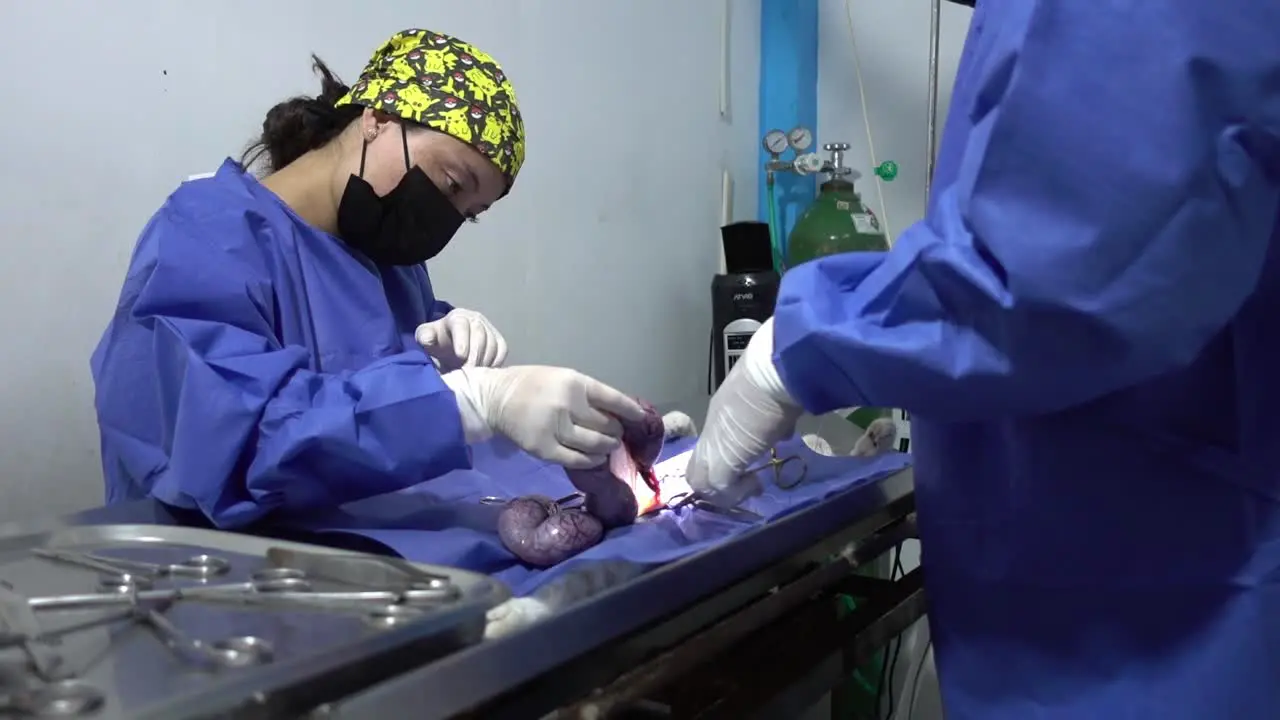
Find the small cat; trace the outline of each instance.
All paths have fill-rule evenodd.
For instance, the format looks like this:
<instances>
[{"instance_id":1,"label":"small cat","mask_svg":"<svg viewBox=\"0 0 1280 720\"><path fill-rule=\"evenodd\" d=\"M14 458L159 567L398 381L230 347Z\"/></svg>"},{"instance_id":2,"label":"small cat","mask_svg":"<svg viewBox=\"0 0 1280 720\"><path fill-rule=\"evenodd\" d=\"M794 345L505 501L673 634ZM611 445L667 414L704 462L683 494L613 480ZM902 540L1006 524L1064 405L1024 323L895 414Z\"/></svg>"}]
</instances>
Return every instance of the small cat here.
<instances>
[{"instance_id":1,"label":"small cat","mask_svg":"<svg viewBox=\"0 0 1280 720\"><path fill-rule=\"evenodd\" d=\"M609 560L582 564L527 596L513 598L488 611L485 634L486 640L502 637L527 627L582 601L636 578L644 572L643 566L620 560ZM892 420L881 418L872 422L856 443L851 455L860 457L871 456L891 450L898 430ZM698 430L691 418L683 413L672 412L663 416L664 434L667 440L695 436ZM805 435L802 440L814 452L829 456L834 454L829 443L819 435Z\"/></svg>"},{"instance_id":2,"label":"small cat","mask_svg":"<svg viewBox=\"0 0 1280 720\"><path fill-rule=\"evenodd\" d=\"M891 418L878 418L870 423L855 445L850 455L856 457L871 457L892 450L897 438L897 425Z\"/></svg>"}]
</instances>

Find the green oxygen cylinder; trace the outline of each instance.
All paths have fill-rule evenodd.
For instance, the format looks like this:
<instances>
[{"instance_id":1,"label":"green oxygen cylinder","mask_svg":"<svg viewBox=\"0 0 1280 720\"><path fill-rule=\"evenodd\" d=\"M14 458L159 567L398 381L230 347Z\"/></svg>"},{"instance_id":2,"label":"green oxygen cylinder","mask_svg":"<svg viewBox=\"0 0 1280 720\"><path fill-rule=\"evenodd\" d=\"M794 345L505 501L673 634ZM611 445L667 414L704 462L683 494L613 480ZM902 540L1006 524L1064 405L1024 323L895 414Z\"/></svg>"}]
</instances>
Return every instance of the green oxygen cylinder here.
<instances>
[{"instance_id":1,"label":"green oxygen cylinder","mask_svg":"<svg viewBox=\"0 0 1280 720\"><path fill-rule=\"evenodd\" d=\"M827 143L823 148L830 153L830 159L822 164L821 171L829 177L820 187L818 196L797 221L786 245L786 267L791 268L813 259L842 252L865 251L888 251L889 244L881 223L855 190L853 182L860 174L843 164L843 156L849 145L845 143ZM865 429L877 418L890 416L890 411L882 408L847 408L839 412L857 427ZM883 163L875 169L877 175L888 182L897 176L897 165L891 161Z\"/></svg>"},{"instance_id":2,"label":"green oxygen cylinder","mask_svg":"<svg viewBox=\"0 0 1280 720\"><path fill-rule=\"evenodd\" d=\"M818 196L799 218L786 243L786 264L789 268L819 257L843 252L860 251L888 251L889 245L879 220L863 203L852 182L858 175L852 168L843 166L843 154L850 146L846 143L829 143L823 146L831 155L830 160L822 164L821 172L829 177L820 187ZM876 170L883 178L890 174L890 163L886 163Z\"/></svg>"}]
</instances>

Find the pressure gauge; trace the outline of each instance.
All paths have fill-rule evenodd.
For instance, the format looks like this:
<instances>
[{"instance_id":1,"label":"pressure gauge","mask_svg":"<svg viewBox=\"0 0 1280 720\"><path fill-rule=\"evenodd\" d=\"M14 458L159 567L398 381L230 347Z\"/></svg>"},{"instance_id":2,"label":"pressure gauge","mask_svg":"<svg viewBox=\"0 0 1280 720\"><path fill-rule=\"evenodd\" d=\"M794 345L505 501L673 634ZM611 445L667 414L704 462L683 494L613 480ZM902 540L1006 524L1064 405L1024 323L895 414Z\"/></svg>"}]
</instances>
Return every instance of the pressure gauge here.
<instances>
[{"instance_id":1,"label":"pressure gauge","mask_svg":"<svg viewBox=\"0 0 1280 720\"><path fill-rule=\"evenodd\" d=\"M764 146L767 151L776 156L784 152L788 146L788 138L786 133L780 130L775 129L768 132L764 138Z\"/></svg>"},{"instance_id":2,"label":"pressure gauge","mask_svg":"<svg viewBox=\"0 0 1280 720\"><path fill-rule=\"evenodd\" d=\"M787 138L791 147L798 153L803 153L812 145L813 139L811 131L804 127L797 127L789 132Z\"/></svg>"}]
</instances>

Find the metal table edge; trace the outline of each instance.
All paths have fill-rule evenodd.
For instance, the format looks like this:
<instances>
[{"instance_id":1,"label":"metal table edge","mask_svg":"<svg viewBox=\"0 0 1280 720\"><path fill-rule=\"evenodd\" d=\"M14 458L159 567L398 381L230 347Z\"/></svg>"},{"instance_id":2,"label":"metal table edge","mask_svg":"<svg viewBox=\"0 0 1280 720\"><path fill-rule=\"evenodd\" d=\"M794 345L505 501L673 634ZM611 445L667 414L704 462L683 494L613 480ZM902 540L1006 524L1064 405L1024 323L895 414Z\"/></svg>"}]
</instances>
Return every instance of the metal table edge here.
<instances>
[{"instance_id":1,"label":"metal table edge","mask_svg":"<svg viewBox=\"0 0 1280 720\"><path fill-rule=\"evenodd\" d=\"M414 707L420 718L449 718L473 710L600 647L642 631L759 572L823 545L825 541L864 521L889 520L888 507L913 499L913 469L909 466L877 480L866 482L720 545L662 567L505 638L487 641L422 667L410 670L360 695L390 693L406 707Z\"/></svg>"}]
</instances>

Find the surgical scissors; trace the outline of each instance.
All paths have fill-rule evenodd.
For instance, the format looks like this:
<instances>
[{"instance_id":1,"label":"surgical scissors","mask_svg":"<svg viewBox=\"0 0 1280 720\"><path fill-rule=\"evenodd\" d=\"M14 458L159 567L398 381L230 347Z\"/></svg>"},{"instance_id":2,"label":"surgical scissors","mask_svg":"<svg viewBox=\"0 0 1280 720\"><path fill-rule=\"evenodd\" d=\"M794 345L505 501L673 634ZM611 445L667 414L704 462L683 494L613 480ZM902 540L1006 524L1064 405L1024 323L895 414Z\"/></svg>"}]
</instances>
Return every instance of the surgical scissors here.
<instances>
[{"instance_id":1,"label":"surgical scissors","mask_svg":"<svg viewBox=\"0 0 1280 720\"><path fill-rule=\"evenodd\" d=\"M274 547L268 549L266 554L269 567L282 568L292 568L303 571L310 577L366 589L387 590L433 590L438 592L441 600L456 599L458 592L448 577L424 570L397 558L348 556L341 554L296 550Z\"/></svg>"},{"instance_id":2,"label":"surgical scissors","mask_svg":"<svg viewBox=\"0 0 1280 720\"><path fill-rule=\"evenodd\" d=\"M785 490L793 489L803 483L807 475L807 464L802 456L792 455L784 457L779 456L776 448L770 448L770 459L760 464L749 468L743 472L743 476L754 475L766 470L772 468L774 485L780 489ZM800 470L798 477L793 481L783 482L783 469L787 464L793 462L799 463Z\"/></svg>"},{"instance_id":3,"label":"surgical scissors","mask_svg":"<svg viewBox=\"0 0 1280 720\"><path fill-rule=\"evenodd\" d=\"M306 606L340 612L351 611L363 614L370 625L384 629L397 627L424 615L423 605L428 597L437 598L440 594L440 588L412 586L400 592L398 599L407 604L382 601L391 597L391 591L382 591L317 593L312 591L304 572L293 568L265 568L252 574L249 582L218 587L213 593L191 594L189 590L183 597L190 599L224 602ZM109 593L147 599L139 589L150 585L133 585L130 576L103 576L98 587ZM248 646L253 644L233 639L214 644L213 649L224 654L257 650ZM246 587L252 588L238 593L234 589ZM196 590L210 590L207 586Z\"/></svg>"},{"instance_id":4,"label":"surgical scissors","mask_svg":"<svg viewBox=\"0 0 1280 720\"><path fill-rule=\"evenodd\" d=\"M32 717L53 718L81 717L96 713L105 703L107 697L101 689L77 679L65 679L9 692L0 696L0 714L15 714Z\"/></svg>"},{"instance_id":5,"label":"surgical scissors","mask_svg":"<svg viewBox=\"0 0 1280 720\"><path fill-rule=\"evenodd\" d=\"M211 593L242 592L276 593L289 591L304 592L311 592L311 583L303 571L291 568L265 568L252 572L247 581L241 582L191 586L160 591L181 590L184 595L200 595ZM108 572L99 577L98 590L107 593L129 594L139 591L149 591L154 587L155 577L125 573Z\"/></svg>"},{"instance_id":6,"label":"surgical scissors","mask_svg":"<svg viewBox=\"0 0 1280 720\"><path fill-rule=\"evenodd\" d=\"M273 659L274 651L269 642L255 636L233 636L209 643L187 636L164 616L161 609L155 607L137 608L139 619L154 629L168 647L180 652L184 651L224 668L236 668L268 663Z\"/></svg>"},{"instance_id":7,"label":"surgical scissors","mask_svg":"<svg viewBox=\"0 0 1280 720\"><path fill-rule=\"evenodd\" d=\"M208 578L226 574L231 569L231 563L224 558L206 554L199 554L175 563L151 563L84 553L39 548L32 551L37 557L107 573L132 573L149 575L155 577L169 577Z\"/></svg>"},{"instance_id":8,"label":"surgical scissors","mask_svg":"<svg viewBox=\"0 0 1280 720\"><path fill-rule=\"evenodd\" d=\"M369 625L382 629L398 627L425 615L424 602L413 602L417 596L411 595L408 604L380 604L381 596L348 601L334 600L300 588L309 587L296 569L270 568L254 573L255 591L246 593L250 597L243 597L219 587L215 593L192 596L189 592L179 598L241 603L278 604L289 606L308 606L329 611L361 613ZM153 599L142 591L151 588L150 578L122 575L104 575L98 585L104 595L94 595L95 604L109 604L135 606L137 601ZM77 623L44 631L35 637L12 632L0 632L0 648L53 638L107 624L138 619L138 608L132 607L123 611L116 611ZM45 603L42 599L36 604L39 609L69 608L70 604ZM59 600L74 599L80 596L62 596ZM161 602L170 601L168 597L161 597ZM420 588L409 588L415 593Z\"/></svg>"}]
</instances>

